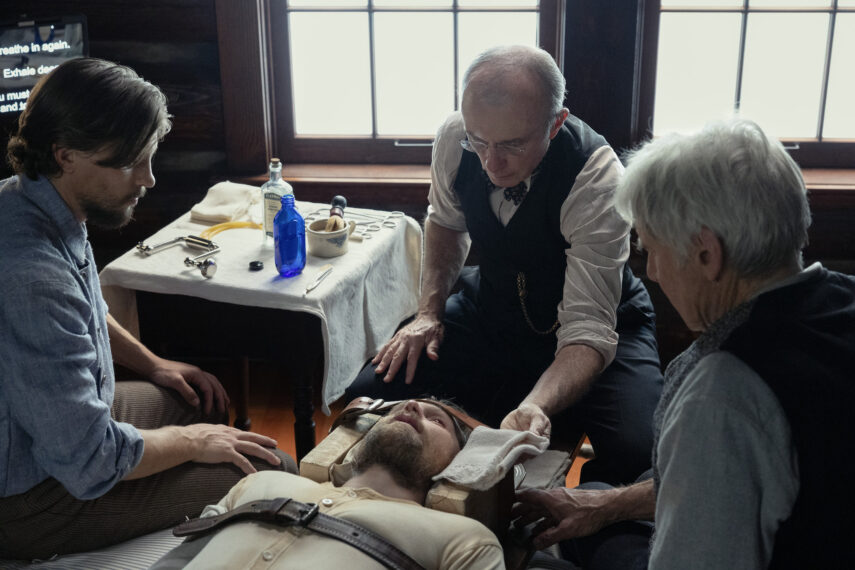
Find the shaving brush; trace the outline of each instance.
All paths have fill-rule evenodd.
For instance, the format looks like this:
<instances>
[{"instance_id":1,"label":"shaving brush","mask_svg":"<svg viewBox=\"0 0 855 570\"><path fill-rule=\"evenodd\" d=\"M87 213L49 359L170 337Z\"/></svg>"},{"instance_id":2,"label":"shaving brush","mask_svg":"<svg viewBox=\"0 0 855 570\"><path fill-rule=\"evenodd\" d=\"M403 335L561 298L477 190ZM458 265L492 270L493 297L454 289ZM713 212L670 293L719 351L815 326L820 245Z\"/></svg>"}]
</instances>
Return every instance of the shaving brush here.
<instances>
[{"instance_id":1,"label":"shaving brush","mask_svg":"<svg viewBox=\"0 0 855 570\"><path fill-rule=\"evenodd\" d=\"M337 231L345 228L346 225L343 219L343 211L347 204L346 200L342 195L337 195L331 200L330 216L326 224L324 231L329 232Z\"/></svg>"}]
</instances>

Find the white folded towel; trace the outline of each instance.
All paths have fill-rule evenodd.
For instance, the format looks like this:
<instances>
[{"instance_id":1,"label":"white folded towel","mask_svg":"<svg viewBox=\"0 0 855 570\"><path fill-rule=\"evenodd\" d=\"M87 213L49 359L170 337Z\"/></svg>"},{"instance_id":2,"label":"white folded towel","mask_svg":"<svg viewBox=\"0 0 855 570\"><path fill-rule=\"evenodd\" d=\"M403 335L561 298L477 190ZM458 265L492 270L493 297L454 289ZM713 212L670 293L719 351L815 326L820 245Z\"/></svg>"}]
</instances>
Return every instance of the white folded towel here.
<instances>
[{"instance_id":1,"label":"white folded towel","mask_svg":"<svg viewBox=\"0 0 855 570\"><path fill-rule=\"evenodd\" d=\"M442 472L434 476L433 481L443 479L478 490L486 490L499 482L523 455L533 456L540 455L548 447L549 439L530 432L504 429L494 429L479 425L472 432L465 446Z\"/></svg>"},{"instance_id":2,"label":"white folded towel","mask_svg":"<svg viewBox=\"0 0 855 570\"><path fill-rule=\"evenodd\" d=\"M233 183L225 180L210 187L204 199L191 208L190 220L194 222L211 223L219 223L233 221L259 221L252 218L262 199L262 194L259 188L245 184Z\"/></svg>"}]
</instances>

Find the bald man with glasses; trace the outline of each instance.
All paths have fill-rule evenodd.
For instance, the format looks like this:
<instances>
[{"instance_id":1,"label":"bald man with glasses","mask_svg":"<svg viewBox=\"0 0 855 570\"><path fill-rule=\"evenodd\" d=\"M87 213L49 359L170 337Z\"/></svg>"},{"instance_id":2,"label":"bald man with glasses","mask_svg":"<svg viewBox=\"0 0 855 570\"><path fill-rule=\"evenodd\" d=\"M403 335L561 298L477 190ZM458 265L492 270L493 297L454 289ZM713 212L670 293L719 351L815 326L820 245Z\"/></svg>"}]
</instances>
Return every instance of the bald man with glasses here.
<instances>
[{"instance_id":1,"label":"bald man with glasses","mask_svg":"<svg viewBox=\"0 0 855 570\"><path fill-rule=\"evenodd\" d=\"M587 464L581 477L616 483L630 482L650 467L652 414L663 386L655 338L653 309L645 288L627 267L630 227L614 210L611 197L624 169L604 138L564 108L565 80L552 58L542 50L525 46L494 47L476 58L464 75L461 111L453 114L439 129L433 150L422 289L418 314L386 344L349 387L349 395L401 399L426 392L454 399L483 422L498 427L527 430L572 444L585 432L591 440L597 458ZM462 268L472 243L478 254L480 266ZM459 276L462 290L448 297Z\"/></svg>"}]
</instances>

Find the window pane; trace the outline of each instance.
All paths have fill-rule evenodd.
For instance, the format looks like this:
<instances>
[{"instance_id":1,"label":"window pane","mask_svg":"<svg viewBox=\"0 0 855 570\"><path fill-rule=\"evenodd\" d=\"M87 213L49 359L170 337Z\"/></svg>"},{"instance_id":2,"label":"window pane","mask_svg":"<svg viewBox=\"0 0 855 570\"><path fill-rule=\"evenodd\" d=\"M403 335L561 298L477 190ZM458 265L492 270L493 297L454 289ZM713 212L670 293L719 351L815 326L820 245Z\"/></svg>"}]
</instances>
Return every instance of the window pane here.
<instances>
[{"instance_id":1,"label":"window pane","mask_svg":"<svg viewBox=\"0 0 855 570\"><path fill-rule=\"evenodd\" d=\"M733 113L736 84L741 16L737 14L709 14L663 13L660 20L660 30L654 115L654 133L659 134L674 131L686 132L699 129L707 122L728 116Z\"/></svg>"},{"instance_id":2,"label":"window pane","mask_svg":"<svg viewBox=\"0 0 855 570\"><path fill-rule=\"evenodd\" d=\"M427 7L452 7L453 3L453 0L374 0L373 5L376 7L420 8Z\"/></svg>"},{"instance_id":3,"label":"window pane","mask_svg":"<svg viewBox=\"0 0 855 570\"><path fill-rule=\"evenodd\" d=\"M851 8L855 7L855 0L838 0L838 7L847 7Z\"/></svg>"},{"instance_id":4,"label":"window pane","mask_svg":"<svg viewBox=\"0 0 855 570\"><path fill-rule=\"evenodd\" d=\"M666 7L715 8L726 7L731 8L735 7L740 9L743 5L743 0L661 0L661 5L664 9Z\"/></svg>"},{"instance_id":5,"label":"window pane","mask_svg":"<svg viewBox=\"0 0 855 570\"><path fill-rule=\"evenodd\" d=\"M295 134L326 134L371 135L371 115L368 31L368 18L366 13L290 13L289 19Z\"/></svg>"},{"instance_id":6,"label":"window pane","mask_svg":"<svg viewBox=\"0 0 855 570\"><path fill-rule=\"evenodd\" d=\"M832 0L749 0L749 8L779 8L830 7Z\"/></svg>"},{"instance_id":7,"label":"window pane","mask_svg":"<svg viewBox=\"0 0 855 570\"><path fill-rule=\"evenodd\" d=\"M538 3L538 0L458 0L458 6L466 8L475 7L501 7L505 8L510 7L537 7Z\"/></svg>"},{"instance_id":8,"label":"window pane","mask_svg":"<svg viewBox=\"0 0 855 570\"><path fill-rule=\"evenodd\" d=\"M432 137L441 123L454 109L453 42L436 42L437 38L453 38L453 16L449 13L378 13L375 17L375 38L377 118L378 135L421 135Z\"/></svg>"},{"instance_id":9,"label":"window pane","mask_svg":"<svg viewBox=\"0 0 855 570\"><path fill-rule=\"evenodd\" d=\"M855 67L855 14L846 13L837 15L829 81L823 136L831 138L855 138L855 76L852 72Z\"/></svg>"},{"instance_id":10,"label":"window pane","mask_svg":"<svg viewBox=\"0 0 855 570\"><path fill-rule=\"evenodd\" d=\"M752 14L748 17L741 103L741 113L779 137L816 137L829 18L826 14L803 14Z\"/></svg>"},{"instance_id":11,"label":"window pane","mask_svg":"<svg viewBox=\"0 0 855 570\"><path fill-rule=\"evenodd\" d=\"M288 7L328 8L331 7L335 8L348 7L367 7L367 0L287 0Z\"/></svg>"},{"instance_id":12,"label":"window pane","mask_svg":"<svg viewBox=\"0 0 855 570\"><path fill-rule=\"evenodd\" d=\"M488 48L497 45L524 45L537 46L538 17L536 13L462 13L458 15L459 37L459 52L458 56L459 76L458 94L462 94L462 78L466 69L475 57Z\"/></svg>"}]
</instances>

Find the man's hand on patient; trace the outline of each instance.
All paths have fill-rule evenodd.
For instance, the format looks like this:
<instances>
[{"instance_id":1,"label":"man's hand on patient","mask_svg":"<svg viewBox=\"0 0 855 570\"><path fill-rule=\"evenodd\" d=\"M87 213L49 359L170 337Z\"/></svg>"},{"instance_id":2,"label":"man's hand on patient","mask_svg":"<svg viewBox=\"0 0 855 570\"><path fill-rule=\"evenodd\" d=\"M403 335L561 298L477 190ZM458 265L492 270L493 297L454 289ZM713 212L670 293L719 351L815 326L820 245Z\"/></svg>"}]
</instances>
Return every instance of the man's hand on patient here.
<instances>
[{"instance_id":1,"label":"man's hand on patient","mask_svg":"<svg viewBox=\"0 0 855 570\"><path fill-rule=\"evenodd\" d=\"M522 402L520 406L508 414L502 421L500 425L501 429L510 429L522 431L530 431L535 434L549 438L551 434L551 422L541 407L531 403Z\"/></svg>"},{"instance_id":2,"label":"man's hand on patient","mask_svg":"<svg viewBox=\"0 0 855 570\"><path fill-rule=\"evenodd\" d=\"M148 376L151 382L163 387L175 390L189 403L194 406L200 406L198 391L202 396L204 414L210 414L215 407L218 412L225 413L228 407L229 399L225 389L215 376L193 365L159 358L156 365Z\"/></svg>"},{"instance_id":3,"label":"man's hand on patient","mask_svg":"<svg viewBox=\"0 0 855 570\"><path fill-rule=\"evenodd\" d=\"M526 525L543 518L533 529L533 544L538 549L545 548L560 541L594 534L608 524L614 521L609 514L610 494L611 490L589 490L557 488L547 490L527 489L517 492L516 498L518 502L513 508L512 517L521 517L517 524Z\"/></svg>"},{"instance_id":4,"label":"man's hand on patient","mask_svg":"<svg viewBox=\"0 0 855 570\"><path fill-rule=\"evenodd\" d=\"M250 461L246 456L253 456L264 460L273 465L279 465L280 459L269 449L276 447L277 441L263 435L217 424L193 424L182 428L193 443L194 452L192 460L199 463L232 463L237 466L245 473L249 474L257 471Z\"/></svg>"},{"instance_id":5,"label":"man's hand on patient","mask_svg":"<svg viewBox=\"0 0 855 570\"><path fill-rule=\"evenodd\" d=\"M372 361L376 366L375 373L380 374L386 373L383 382L391 382L402 366L406 362L406 370L405 383L410 384L413 380L422 350L426 350L427 356L436 361L439 357L439 347L443 340L444 328L441 320L433 316L420 314L410 323L397 332L390 341L386 343Z\"/></svg>"},{"instance_id":6,"label":"man's hand on patient","mask_svg":"<svg viewBox=\"0 0 855 570\"><path fill-rule=\"evenodd\" d=\"M144 439L144 451L139 464L124 478L128 480L137 479L161 472L189 461L201 463L232 463L248 474L257 471L246 456L256 457L278 466L281 460L271 451L278 444L274 439L255 433L244 431L221 424L193 424L186 426L167 426L151 430L138 430Z\"/></svg>"}]
</instances>

